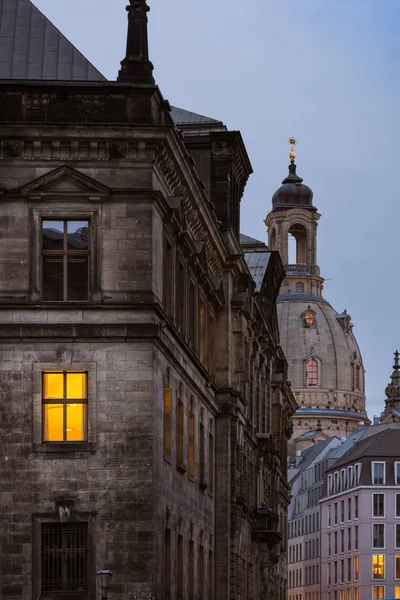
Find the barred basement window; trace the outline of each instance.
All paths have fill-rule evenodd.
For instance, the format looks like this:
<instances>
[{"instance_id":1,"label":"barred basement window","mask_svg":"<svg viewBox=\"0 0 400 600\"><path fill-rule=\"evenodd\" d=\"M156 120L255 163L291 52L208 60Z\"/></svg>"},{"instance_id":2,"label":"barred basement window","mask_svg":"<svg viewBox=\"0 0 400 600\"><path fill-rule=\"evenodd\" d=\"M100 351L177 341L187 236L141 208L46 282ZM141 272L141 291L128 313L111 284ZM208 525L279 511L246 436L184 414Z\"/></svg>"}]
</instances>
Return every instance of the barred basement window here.
<instances>
[{"instance_id":1,"label":"barred basement window","mask_svg":"<svg viewBox=\"0 0 400 600\"><path fill-rule=\"evenodd\" d=\"M89 221L65 220L54 221L42 220L42 300L47 301L89 301L89 274L90 264Z\"/></svg>"},{"instance_id":2,"label":"barred basement window","mask_svg":"<svg viewBox=\"0 0 400 600\"><path fill-rule=\"evenodd\" d=\"M43 442L74 442L87 441L87 372L44 372L43 377L42 399L43 407Z\"/></svg>"},{"instance_id":3,"label":"barred basement window","mask_svg":"<svg viewBox=\"0 0 400 600\"><path fill-rule=\"evenodd\" d=\"M41 594L47 594L84 593L88 591L88 535L87 524L83 523L75 524L42 524L41 531L41 568L42 572L41 583Z\"/></svg>"}]
</instances>

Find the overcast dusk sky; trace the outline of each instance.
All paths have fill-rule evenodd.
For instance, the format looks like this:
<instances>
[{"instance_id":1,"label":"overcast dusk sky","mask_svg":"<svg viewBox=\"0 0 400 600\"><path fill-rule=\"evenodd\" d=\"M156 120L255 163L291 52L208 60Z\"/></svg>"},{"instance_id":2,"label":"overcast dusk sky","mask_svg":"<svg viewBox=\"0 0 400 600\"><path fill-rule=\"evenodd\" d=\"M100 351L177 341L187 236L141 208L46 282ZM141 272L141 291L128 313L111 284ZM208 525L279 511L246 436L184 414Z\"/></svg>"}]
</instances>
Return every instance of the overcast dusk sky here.
<instances>
[{"instance_id":1,"label":"overcast dusk sky","mask_svg":"<svg viewBox=\"0 0 400 600\"><path fill-rule=\"evenodd\" d=\"M298 172L314 192L314 202L322 216L318 231L318 263L326 280L324 296L340 313L345 307L351 315L366 369L367 408L370 418L384 408L384 390L392 370L393 352L400 345L399 308L400 284L399 269L400 189L398 182L400 143L399 108L400 0L149 0L150 56L155 66L155 77L165 98L176 106L223 120L229 128L241 131L255 172L248 183L242 203L242 233L267 241L263 220L271 207L271 196L287 173L289 136L298 137L297 158ZM108 79L115 79L126 48L126 0L35 0L35 4Z\"/></svg>"}]
</instances>

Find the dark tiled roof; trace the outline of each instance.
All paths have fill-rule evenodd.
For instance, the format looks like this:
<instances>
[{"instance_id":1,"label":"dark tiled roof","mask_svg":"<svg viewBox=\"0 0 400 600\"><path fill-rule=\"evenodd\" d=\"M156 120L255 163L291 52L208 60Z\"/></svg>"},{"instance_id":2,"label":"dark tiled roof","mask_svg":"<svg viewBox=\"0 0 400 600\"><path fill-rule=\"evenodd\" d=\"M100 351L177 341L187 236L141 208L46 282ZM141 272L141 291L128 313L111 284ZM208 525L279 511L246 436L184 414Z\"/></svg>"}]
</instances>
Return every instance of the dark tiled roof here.
<instances>
[{"instance_id":1,"label":"dark tiled roof","mask_svg":"<svg viewBox=\"0 0 400 600\"><path fill-rule=\"evenodd\" d=\"M271 253L266 249L264 250L244 253L245 260L254 281L256 285L256 292L260 291L264 278L271 255Z\"/></svg>"},{"instance_id":2,"label":"dark tiled roof","mask_svg":"<svg viewBox=\"0 0 400 600\"><path fill-rule=\"evenodd\" d=\"M327 408L298 408L295 413L296 416L316 414L332 415L333 416L341 415L348 416L354 418L358 418L361 420L368 420L368 417L362 413L345 410L325 409Z\"/></svg>"},{"instance_id":3,"label":"dark tiled roof","mask_svg":"<svg viewBox=\"0 0 400 600\"><path fill-rule=\"evenodd\" d=\"M302 301L306 302L307 301L324 303L329 304L323 297L310 294L294 293L289 293L287 294L279 295L276 301Z\"/></svg>"},{"instance_id":4,"label":"dark tiled roof","mask_svg":"<svg viewBox=\"0 0 400 600\"><path fill-rule=\"evenodd\" d=\"M221 121L211 118L192 112L179 108L175 107L171 107L172 109L171 115L173 119L176 124L218 124L222 126L224 125Z\"/></svg>"},{"instance_id":5,"label":"dark tiled roof","mask_svg":"<svg viewBox=\"0 0 400 600\"><path fill-rule=\"evenodd\" d=\"M267 248L265 243L252 237L242 234L240 234L240 244L243 246L255 246L257 247L266 249Z\"/></svg>"},{"instance_id":6,"label":"dark tiled roof","mask_svg":"<svg viewBox=\"0 0 400 600\"><path fill-rule=\"evenodd\" d=\"M0 79L58 80L95 81L106 80L104 76L95 68L29 0L0 0Z\"/></svg>"},{"instance_id":7,"label":"dark tiled roof","mask_svg":"<svg viewBox=\"0 0 400 600\"><path fill-rule=\"evenodd\" d=\"M335 469L350 462L361 460L366 457L377 458L400 457L400 428L394 429L386 429L376 434L362 439L344 454L340 461L337 461L334 466Z\"/></svg>"}]
</instances>

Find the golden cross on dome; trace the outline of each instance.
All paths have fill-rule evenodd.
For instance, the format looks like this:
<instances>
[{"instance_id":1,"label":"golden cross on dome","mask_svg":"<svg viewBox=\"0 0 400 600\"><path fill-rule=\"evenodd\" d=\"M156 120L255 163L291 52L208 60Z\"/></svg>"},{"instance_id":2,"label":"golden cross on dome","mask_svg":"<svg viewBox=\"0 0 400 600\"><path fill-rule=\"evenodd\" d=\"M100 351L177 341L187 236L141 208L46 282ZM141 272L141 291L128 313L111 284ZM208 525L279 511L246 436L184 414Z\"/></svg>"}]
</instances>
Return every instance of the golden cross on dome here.
<instances>
[{"instance_id":1,"label":"golden cross on dome","mask_svg":"<svg viewBox=\"0 0 400 600\"><path fill-rule=\"evenodd\" d=\"M291 147L289 155L290 159L290 160L293 164L296 156L295 150L294 148L297 143L297 142L296 138L292 137L290 137L288 141L288 142Z\"/></svg>"}]
</instances>

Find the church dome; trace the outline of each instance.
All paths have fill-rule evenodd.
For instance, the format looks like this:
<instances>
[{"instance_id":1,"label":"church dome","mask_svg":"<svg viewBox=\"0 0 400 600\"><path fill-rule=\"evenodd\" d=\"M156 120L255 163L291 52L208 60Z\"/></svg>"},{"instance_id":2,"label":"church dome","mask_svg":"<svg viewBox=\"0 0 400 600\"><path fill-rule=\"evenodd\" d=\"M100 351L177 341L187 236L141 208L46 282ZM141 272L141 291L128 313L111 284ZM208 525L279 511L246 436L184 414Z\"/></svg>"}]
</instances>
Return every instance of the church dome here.
<instances>
[{"instance_id":1,"label":"church dome","mask_svg":"<svg viewBox=\"0 0 400 600\"><path fill-rule=\"evenodd\" d=\"M294 418L296 447L301 448L300 442L303 436L307 437L313 431L322 430L326 436L346 436L357 430L359 421L367 423L368 419L365 411L364 372L361 354L353 332L350 315L345 311L339 315L323 297L306 294L287 293L278 297L278 315L280 330L281 344L288 361L288 376L299 407Z\"/></svg>"},{"instance_id":2,"label":"church dome","mask_svg":"<svg viewBox=\"0 0 400 600\"><path fill-rule=\"evenodd\" d=\"M289 174L282 182L282 186L276 191L272 198L273 210L280 208L297 207L301 207L316 210L312 205L313 197L313 192L308 186L302 183L303 179L297 175L295 162L291 162L289 166Z\"/></svg>"}]
</instances>

